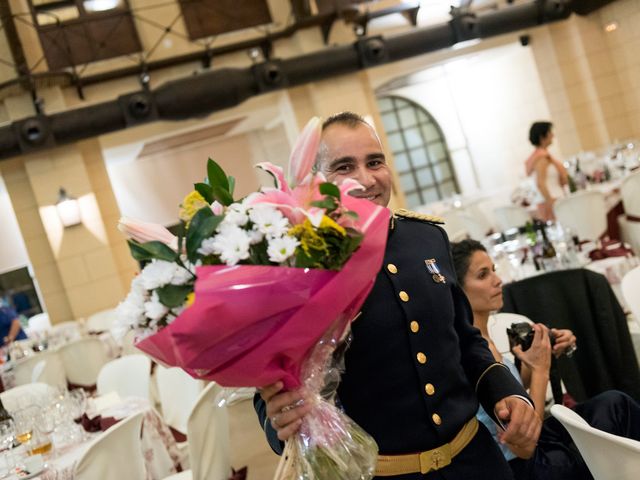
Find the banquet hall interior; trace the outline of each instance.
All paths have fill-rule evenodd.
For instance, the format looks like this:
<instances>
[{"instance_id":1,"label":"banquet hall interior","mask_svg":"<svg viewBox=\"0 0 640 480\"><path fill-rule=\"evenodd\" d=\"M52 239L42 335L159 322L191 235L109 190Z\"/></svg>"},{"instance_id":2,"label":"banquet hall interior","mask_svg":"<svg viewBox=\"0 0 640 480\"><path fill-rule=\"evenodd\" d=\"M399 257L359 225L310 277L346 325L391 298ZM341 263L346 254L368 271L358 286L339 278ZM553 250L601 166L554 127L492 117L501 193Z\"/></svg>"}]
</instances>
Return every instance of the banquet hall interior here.
<instances>
[{"instance_id":1,"label":"banquet hall interior","mask_svg":"<svg viewBox=\"0 0 640 480\"><path fill-rule=\"evenodd\" d=\"M273 184L271 176L255 166L266 161L286 169L293 144L309 119L349 110L363 115L380 136L394 180L390 206L441 217L451 241L472 238L485 244L504 282L505 313L516 314L553 326L554 318L578 335L578 351L559 362L564 391L580 401L614 387L640 399L640 386L627 379L639 378L640 328L640 0L2 0L0 4L0 292L3 323L17 318L27 338L21 341L7 331L0 357L0 412L11 413L14 438L28 421L42 417L24 445L0 462L0 476L36 452L37 478L104 478L95 474L125 455L133 461L119 478L168 478L184 469L195 479L226 480L244 466L249 480L272 478L280 459L269 447L254 411L252 387L228 392L224 406L212 400L222 387L160 364L136 348L134 332L113 336L118 310L141 268L118 225L122 217L160 225L175 234L180 229L179 204L205 176L208 157L236 179L235 199ZM554 135L548 152L566 169L569 180L549 222L536 221L536 186L524 165L534 148L527 139L533 122L551 121ZM108 439L106 432L132 430L138 447ZM29 451L38 437L46 438L46 449ZM589 282L567 285L577 270ZM14 440L0 427L3 449ZM640 469L640 446L636 446L635 465Z\"/></svg>"}]
</instances>

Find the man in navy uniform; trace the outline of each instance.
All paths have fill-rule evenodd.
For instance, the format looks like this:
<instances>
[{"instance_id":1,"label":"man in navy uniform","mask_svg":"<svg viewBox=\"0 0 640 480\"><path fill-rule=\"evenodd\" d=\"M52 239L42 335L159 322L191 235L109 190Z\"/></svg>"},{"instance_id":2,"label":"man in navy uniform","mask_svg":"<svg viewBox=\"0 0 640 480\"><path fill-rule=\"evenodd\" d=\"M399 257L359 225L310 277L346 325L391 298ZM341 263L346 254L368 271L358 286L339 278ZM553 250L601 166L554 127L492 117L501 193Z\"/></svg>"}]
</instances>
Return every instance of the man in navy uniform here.
<instances>
[{"instance_id":1,"label":"man in navy uniform","mask_svg":"<svg viewBox=\"0 0 640 480\"><path fill-rule=\"evenodd\" d=\"M393 478L405 480L432 479L512 479L511 471L488 431L474 419L479 400L487 412L493 412L494 420L505 427L501 440L523 451L533 453L540 428L540 422L523 388L502 364L496 363L479 331L472 326L472 316L468 302L457 282L451 260L448 237L433 218L401 210L390 219L390 229L383 266L357 320L352 323L352 342L345 355L345 371L338 389L338 398L346 413L376 439L379 449L376 478ZM392 185L392 178L377 134L358 114L343 112L324 121L317 166L329 180L337 183L352 177L366 188L357 195L384 206L389 203ZM273 451L281 454L284 441L296 432L311 407L299 391L282 392L282 382L261 388L253 403Z\"/></svg>"}]
</instances>

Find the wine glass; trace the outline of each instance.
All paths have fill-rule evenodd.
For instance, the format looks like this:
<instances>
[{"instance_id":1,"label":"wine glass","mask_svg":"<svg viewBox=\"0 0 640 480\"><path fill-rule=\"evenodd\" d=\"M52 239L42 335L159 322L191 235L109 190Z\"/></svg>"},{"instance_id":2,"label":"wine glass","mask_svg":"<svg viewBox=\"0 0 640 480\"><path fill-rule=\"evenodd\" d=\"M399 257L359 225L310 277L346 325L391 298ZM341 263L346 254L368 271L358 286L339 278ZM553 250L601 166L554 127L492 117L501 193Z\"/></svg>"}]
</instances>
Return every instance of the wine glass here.
<instances>
[{"instance_id":1,"label":"wine glass","mask_svg":"<svg viewBox=\"0 0 640 480\"><path fill-rule=\"evenodd\" d=\"M13 444L16 436L15 425L13 419L7 417L7 419L0 421L0 452L2 456L2 470L0 470L1 478L5 478L12 473L12 470L15 465L15 458L12 451Z\"/></svg>"}]
</instances>

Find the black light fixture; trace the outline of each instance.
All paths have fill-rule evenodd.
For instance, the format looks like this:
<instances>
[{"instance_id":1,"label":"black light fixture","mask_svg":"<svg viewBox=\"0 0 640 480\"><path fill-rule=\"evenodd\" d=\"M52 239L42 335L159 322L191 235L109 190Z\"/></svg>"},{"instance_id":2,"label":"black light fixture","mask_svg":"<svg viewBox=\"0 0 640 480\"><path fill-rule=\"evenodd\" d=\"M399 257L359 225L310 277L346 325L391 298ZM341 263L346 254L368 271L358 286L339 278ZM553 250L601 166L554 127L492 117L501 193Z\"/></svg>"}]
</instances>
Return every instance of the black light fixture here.
<instances>
[{"instance_id":1,"label":"black light fixture","mask_svg":"<svg viewBox=\"0 0 640 480\"><path fill-rule=\"evenodd\" d=\"M82 223L79 202L75 197L69 196L64 188L60 187L58 200L56 203L56 209L61 222L64 227L71 227Z\"/></svg>"}]
</instances>

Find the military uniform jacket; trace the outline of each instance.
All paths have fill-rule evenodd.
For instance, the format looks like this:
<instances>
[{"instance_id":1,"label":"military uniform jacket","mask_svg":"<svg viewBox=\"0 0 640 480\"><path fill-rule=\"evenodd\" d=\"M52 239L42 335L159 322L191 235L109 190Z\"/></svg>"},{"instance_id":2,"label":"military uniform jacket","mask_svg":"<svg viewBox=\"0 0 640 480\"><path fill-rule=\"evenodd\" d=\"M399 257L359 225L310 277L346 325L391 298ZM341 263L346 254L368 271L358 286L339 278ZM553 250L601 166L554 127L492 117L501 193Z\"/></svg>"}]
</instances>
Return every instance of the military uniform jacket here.
<instances>
[{"instance_id":1,"label":"military uniform jacket","mask_svg":"<svg viewBox=\"0 0 640 480\"><path fill-rule=\"evenodd\" d=\"M392 222L383 265L358 318L352 324L352 343L345 355L345 372L338 390L339 400L347 414L375 438L381 454L402 454L428 450L451 441L464 424L477 413L479 399L487 412L492 413L496 402L509 395L527 396L523 388L502 364L496 363L479 331L472 324L472 314L466 297L457 283L451 259L448 239L443 229L429 222L414 218L395 217ZM282 447L264 415L264 402L257 398L254 402L272 448L278 453Z\"/></svg>"}]
</instances>

